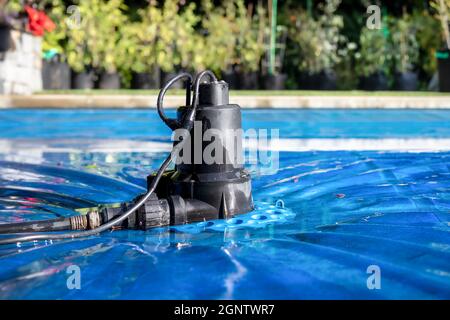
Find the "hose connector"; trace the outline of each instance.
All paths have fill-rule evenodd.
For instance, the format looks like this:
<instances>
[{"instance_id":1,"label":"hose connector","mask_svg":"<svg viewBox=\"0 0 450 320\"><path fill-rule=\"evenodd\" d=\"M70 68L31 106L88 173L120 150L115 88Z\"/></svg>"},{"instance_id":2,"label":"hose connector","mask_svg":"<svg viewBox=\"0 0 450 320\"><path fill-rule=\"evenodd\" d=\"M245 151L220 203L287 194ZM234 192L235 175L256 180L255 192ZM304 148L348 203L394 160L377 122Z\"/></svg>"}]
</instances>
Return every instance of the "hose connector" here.
<instances>
[{"instance_id":1,"label":"hose connector","mask_svg":"<svg viewBox=\"0 0 450 320\"><path fill-rule=\"evenodd\" d=\"M102 219L98 210L91 210L93 211L89 211L86 215L77 215L70 217L70 222L71 230L83 230L94 229L98 227L103 223Z\"/></svg>"}]
</instances>

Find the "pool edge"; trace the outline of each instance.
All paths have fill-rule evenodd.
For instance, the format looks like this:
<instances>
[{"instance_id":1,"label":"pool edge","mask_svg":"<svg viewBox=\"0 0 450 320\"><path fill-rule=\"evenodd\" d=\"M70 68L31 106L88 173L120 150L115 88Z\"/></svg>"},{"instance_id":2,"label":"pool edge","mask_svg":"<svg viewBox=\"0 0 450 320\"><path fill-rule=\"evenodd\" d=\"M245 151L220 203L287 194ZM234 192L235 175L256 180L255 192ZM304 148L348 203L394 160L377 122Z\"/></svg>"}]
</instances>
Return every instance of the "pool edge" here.
<instances>
[{"instance_id":1,"label":"pool edge","mask_svg":"<svg viewBox=\"0 0 450 320\"><path fill-rule=\"evenodd\" d=\"M331 108L336 109L400 109L450 109L450 96L352 96L282 96L278 95L268 96L235 96L231 95L230 102L238 104L244 108L309 109ZM24 96L10 96L0 95L0 109L15 108L93 108L97 109L106 108L153 108L157 99L157 95L112 95L48 94L40 94ZM186 99L182 96L171 95L166 97L165 103L167 107L173 108L184 104Z\"/></svg>"}]
</instances>

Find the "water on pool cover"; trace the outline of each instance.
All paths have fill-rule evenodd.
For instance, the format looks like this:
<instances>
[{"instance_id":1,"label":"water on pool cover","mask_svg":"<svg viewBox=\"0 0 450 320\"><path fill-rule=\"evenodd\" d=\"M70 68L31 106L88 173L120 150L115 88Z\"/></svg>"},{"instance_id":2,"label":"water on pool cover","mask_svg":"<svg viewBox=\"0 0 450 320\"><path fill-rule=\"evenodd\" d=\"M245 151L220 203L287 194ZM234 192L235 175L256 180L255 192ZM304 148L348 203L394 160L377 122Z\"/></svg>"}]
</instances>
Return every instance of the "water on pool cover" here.
<instances>
[{"instance_id":1,"label":"water on pool cover","mask_svg":"<svg viewBox=\"0 0 450 320\"><path fill-rule=\"evenodd\" d=\"M279 172L253 171L253 194L257 211L229 221L217 221L168 229L157 229L149 231L116 231L85 239L0 247L0 298L60 298L64 299L103 298L197 299L214 298L254 299L351 298L450 298L450 152L311 151L307 152L280 152ZM74 208L95 204L125 201L144 191L146 174L157 168L165 156L165 152L98 151L91 147L93 138L99 145L115 138L137 143L141 141L167 142L169 134L151 110L58 111L38 110L0 112L0 223L49 218L74 214ZM293 111L254 110L244 112L244 127L249 128L280 128L280 138L445 138L450 136L450 113L446 111L351 110ZM81 290L67 290L68 269L73 264L81 269ZM368 290L368 267L374 265L381 269L381 290Z\"/></svg>"}]
</instances>

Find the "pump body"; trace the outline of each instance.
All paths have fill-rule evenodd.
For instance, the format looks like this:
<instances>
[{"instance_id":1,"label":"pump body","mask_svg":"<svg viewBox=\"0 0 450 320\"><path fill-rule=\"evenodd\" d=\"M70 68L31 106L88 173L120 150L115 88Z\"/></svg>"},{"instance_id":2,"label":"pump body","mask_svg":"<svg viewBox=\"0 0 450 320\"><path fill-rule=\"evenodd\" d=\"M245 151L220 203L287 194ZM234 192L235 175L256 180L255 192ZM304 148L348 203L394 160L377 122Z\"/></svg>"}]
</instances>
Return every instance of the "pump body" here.
<instances>
[{"instance_id":1,"label":"pump body","mask_svg":"<svg viewBox=\"0 0 450 320\"><path fill-rule=\"evenodd\" d=\"M237 215L249 212L254 209L251 188L251 177L243 166L242 129L241 108L235 104L229 104L228 84L223 81L212 81L199 85L199 104L196 111L194 127L189 131L188 156L183 158L188 161L178 161L174 169L165 171L160 179L155 191L145 203L122 223L122 227L146 230L150 228L184 224L217 219L228 219ZM118 217L122 212L140 200L141 195L129 203L125 203L118 207L104 207L100 210L95 209L88 212L86 219L87 226L91 220L99 221L103 224ZM185 116L190 110L189 106L182 106L177 109L177 120L165 119L171 130L184 129L176 127L175 123L182 123ZM214 159L206 159L205 156L212 142L216 144L212 155ZM147 184L149 189L156 175L152 174L147 177ZM206 138L208 132L216 134L212 137ZM175 140L174 145L182 142ZM180 155L171 155L176 158Z\"/></svg>"},{"instance_id":2,"label":"pump body","mask_svg":"<svg viewBox=\"0 0 450 320\"><path fill-rule=\"evenodd\" d=\"M189 163L183 163L177 164L174 170L168 171L164 174L156 190L158 198L168 200L171 211L171 224L178 224L215 219L227 219L239 214L245 213L253 210L253 205L250 176L243 166L241 110L237 104L229 104L228 84L222 80L200 84L199 104L196 115L194 128L190 132L191 141ZM185 115L187 107L180 107L177 111L177 117L180 122ZM149 175L148 180L148 186L153 181L154 175ZM208 153L211 149L211 143L215 146L213 152ZM206 159L205 156L211 156L215 159Z\"/></svg>"}]
</instances>

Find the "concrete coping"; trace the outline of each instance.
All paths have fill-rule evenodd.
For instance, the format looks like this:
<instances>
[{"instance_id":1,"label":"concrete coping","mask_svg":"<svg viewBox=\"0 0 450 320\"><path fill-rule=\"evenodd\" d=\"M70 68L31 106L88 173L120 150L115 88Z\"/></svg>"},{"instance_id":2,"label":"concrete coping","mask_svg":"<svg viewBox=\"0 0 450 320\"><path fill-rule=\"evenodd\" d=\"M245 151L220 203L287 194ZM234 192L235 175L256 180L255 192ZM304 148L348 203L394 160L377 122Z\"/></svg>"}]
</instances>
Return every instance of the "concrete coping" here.
<instances>
[{"instance_id":1,"label":"concrete coping","mask_svg":"<svg viewBox=\"0 0 450 320\"><path fill-rule=\"evenodd\" d=\"M347 96L281 96L277 95L257 96L230 96L230 103L238 104L244 108L300 108L381 108L385 109L404 108L427 109L450 109L450 95L436 96ZM61 94L38 94L23 96L0 96L0 108L115 108L152 108L156 106L157 95L123 95ZM165 107L172 108L184 105L185 101L184 96L171 96L165 97Z\"/></svg>"}]
</instances>

